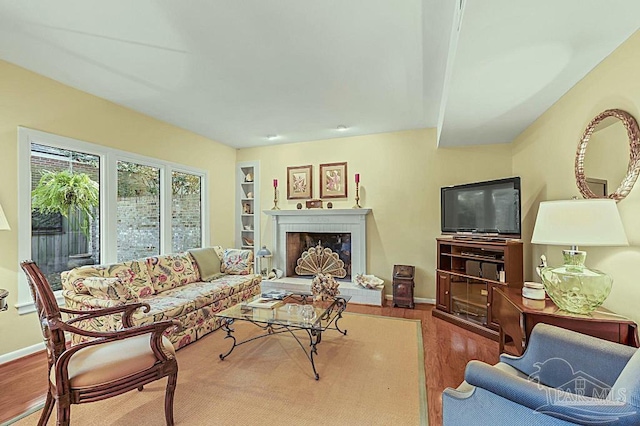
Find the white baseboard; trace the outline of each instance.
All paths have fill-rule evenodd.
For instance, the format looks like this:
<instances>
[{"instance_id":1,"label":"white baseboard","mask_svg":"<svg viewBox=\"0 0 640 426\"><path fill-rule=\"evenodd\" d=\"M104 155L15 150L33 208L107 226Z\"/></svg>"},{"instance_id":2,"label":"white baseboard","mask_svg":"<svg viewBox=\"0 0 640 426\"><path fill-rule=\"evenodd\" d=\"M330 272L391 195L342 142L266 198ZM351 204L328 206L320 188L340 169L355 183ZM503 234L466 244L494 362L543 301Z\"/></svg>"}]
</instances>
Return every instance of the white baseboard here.
<instances>
[{"instance_id":1,"label":"white baseboard","mask_svg":"<svg viewBox=\"0 0 640 426\"><path fill-rule=\"evenodd\" d=\"M21 349L1 355L0 356L0 365L14 360L37 352L45 349L44 341Z\"/></svg>"},{"instance_id":2,"label":"white baseboard","mask_svg":"<svg viewBox=\"0 0 640 426\"><path fill-rule=\"evenodd\" d=\"M429 298L420 298L414 297L414 303L422 303L435 305L436 302L435 299ZM390 294L386 294L385 297L386 300L392 300L393 298L394 297Z\"/></svg>"}]
</instances>

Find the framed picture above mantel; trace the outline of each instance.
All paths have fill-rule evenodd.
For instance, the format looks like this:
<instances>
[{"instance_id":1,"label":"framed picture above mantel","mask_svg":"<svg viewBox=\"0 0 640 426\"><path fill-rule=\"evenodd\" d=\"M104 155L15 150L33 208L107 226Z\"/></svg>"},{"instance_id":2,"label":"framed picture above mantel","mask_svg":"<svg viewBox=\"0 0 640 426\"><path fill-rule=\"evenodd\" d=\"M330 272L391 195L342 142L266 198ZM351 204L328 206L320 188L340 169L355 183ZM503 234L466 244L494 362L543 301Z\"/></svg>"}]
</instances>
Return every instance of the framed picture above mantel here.
<instances>
[{"instance_id":1,"label":"framed picture above mantel","mask_svg":"<svg viewBox=\"0 0 640 426\"><path fill-rule=\"evenodd\" d=\"M311 199L313 194L312 187L312 165L305 165L303 166L295 166L287 167L287 199Z\"/></svg>"},{"instance_id":2,"label":"framed picture above mantel","mask_svg":"<svg viewBox=\"0 0 640 426\"><path fill-rule=\"evenodd\" d=\"M320 164L320 199L331 198L347 198L348 194L347 189L347 162L340 162L336 163L330 163Z\"/></svg>"}]
</instances>

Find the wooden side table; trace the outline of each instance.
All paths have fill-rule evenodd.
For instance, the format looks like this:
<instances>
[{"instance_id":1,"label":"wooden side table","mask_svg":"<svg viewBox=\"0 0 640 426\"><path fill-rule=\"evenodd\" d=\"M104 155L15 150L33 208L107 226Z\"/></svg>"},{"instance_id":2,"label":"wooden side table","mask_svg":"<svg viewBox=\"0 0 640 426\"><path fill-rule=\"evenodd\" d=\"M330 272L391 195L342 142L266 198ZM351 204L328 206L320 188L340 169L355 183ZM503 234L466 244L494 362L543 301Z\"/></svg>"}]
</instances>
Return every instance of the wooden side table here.
<instances>
[{"instance_id":1,"label":"wooden side table","mask_svg":"<svg viewBox=\"0 0 640 426\"><path fill-rule=\"evenodd\" d=\"M636 323L629 319L600 307L589 315L575 314L560 310L550 299L540 300L523 299L521 289L493 287L493 318L500 324L500 332L499 336L500 352L504 352L506 344L512 342L513 346L507 346L514 349L515 355L521 355L524 351L532 330L536 324L541 322L571 330L606 340L639 348L638 332Z\"/></svg>"},{"instance_id":2,"label":"wooden side table","mask_svg":"<svg viewBox=\"0 0 640 426\"><path fill-rule=\"evenodd\" d=\"M406 306L412 309L414 308L414 290L415 284L414 280L415 272L415 267L408 265L394 265L393 276L393 307L402 306Z\"/></svg>"}]
</instances>

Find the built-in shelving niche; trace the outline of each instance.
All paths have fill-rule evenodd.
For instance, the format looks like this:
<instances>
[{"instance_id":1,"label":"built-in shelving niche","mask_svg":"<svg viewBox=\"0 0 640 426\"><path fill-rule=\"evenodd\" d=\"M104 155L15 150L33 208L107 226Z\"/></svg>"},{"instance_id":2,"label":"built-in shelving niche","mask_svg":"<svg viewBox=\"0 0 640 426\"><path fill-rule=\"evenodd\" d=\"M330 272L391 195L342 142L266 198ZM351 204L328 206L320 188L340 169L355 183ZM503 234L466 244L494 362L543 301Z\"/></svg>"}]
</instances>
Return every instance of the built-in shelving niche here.
<instances>
[{"instance_id":1,"label":"built-in shelving niche","mask_svg":"<svg viewBox=\"0 0 640 426\"><path fill-rule=\"evenodd\" d=\"M236 239L235 243L237 248L250 249L254 250L254 255L260 247L260 183L259 162L253 161L251 162L243 162L237 163L236 186Z\"/></svg>"}]
</instances>

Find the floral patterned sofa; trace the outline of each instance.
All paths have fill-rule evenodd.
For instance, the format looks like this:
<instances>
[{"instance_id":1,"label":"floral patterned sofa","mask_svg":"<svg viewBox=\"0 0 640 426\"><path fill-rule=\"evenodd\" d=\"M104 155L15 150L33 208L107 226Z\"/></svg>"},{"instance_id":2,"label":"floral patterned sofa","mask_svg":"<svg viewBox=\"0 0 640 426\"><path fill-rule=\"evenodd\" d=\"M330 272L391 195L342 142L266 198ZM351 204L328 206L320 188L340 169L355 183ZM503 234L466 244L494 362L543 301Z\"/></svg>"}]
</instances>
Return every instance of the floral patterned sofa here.
<instances>
[{"instance_id":1,"label":"floral patterned sofa","mask_svg":"<svg viewBox=\"0 0 640 426\"><path fill-rule=\"evenodd\" d=\"M145 313L141 308L134 315L135 325L142 325L166 319L178 319L182 327L169 329L167 335L176 349L183 347L220 327L220 322L213 314L261 293L261 276L253 274L253 252L249 250L222 249L220 246L181 253L157 256L113 264L81 266L61 274L63 290L66 306L72 309L87 310L114 306L136 302L148 303L152 309ZM77 323L81 328L98 331L114 330L122 327L120 315L87 320ZM81 336L73 336L75 343L79 342Z\"/></svg>"}]
</instances>

